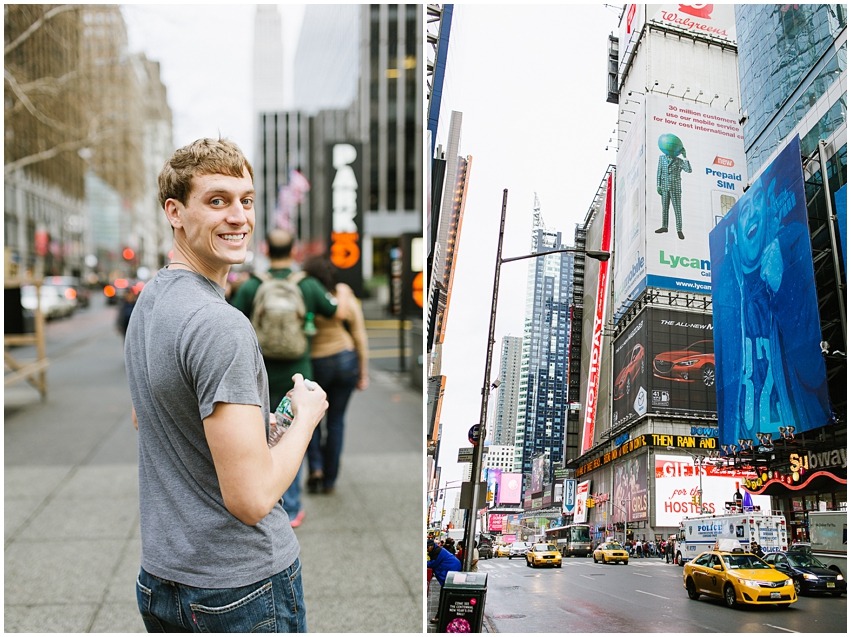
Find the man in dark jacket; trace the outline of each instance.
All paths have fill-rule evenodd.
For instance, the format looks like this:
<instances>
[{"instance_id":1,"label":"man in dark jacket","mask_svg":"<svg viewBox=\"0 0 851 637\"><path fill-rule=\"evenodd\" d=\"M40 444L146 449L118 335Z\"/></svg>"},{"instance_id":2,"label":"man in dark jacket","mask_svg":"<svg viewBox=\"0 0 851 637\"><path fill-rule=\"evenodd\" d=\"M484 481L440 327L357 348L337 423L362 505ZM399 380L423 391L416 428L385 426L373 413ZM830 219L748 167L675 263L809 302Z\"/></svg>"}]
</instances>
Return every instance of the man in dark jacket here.
<instances>
[{"instance_id":1,"label":"man in dark jacket","mask_svg":"<svg viewBox=\"0 0 851 637\"><path fill-rule=\"evenodd\" d=\"M448 571L461 571L461 562L445 548L435 544L433 539L429 539L427 544L429 559L427 563L427 568L432 569L435 578L443 588ZM431 623L438 623L438 618L429 619Z\"/></svg>"}]
</instances>

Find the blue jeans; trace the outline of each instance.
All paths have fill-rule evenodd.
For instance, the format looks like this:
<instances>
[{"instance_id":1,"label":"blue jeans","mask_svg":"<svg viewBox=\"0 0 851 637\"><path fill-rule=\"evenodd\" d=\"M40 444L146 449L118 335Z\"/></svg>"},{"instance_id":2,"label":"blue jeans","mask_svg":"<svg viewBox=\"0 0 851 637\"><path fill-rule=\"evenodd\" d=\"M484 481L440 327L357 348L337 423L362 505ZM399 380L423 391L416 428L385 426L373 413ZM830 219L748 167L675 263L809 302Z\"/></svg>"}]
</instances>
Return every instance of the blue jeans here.
<instances>
[{"instance_id":1,"label":"blue jeans","mask_svg":"<svg viewBox=\"0 0 851 637\"><path fill-rule=\"evenodd\" d=\"M298 558L289 568L272 577L244 587L225 589L207 589L191 587L156 577L141 569L136 584L137 601L147 632L307 632L300 562Z\"/></svg>"},{"instance_id":2,"label":"blue jeans","mask_svg":"<svg viewBox=\"0 0 851 637\"><path fill-rule=\"evenodd\" d=\"M333 487L338 476L339 464L343 443L344 417L348 402L357 384L359 377L359 361L356 351L348 350L331 356L312 359L314 378L325 391L329 405L325 418L315 429L307 451L310 472L323 471L324 488L329 489ZM325 431L324 441L322 435L323 422Z\"/></svg>"},{"instance_id":3,"label":"blue jeans","mask_svg":"<svg viewBox=\"0 0 851 637\"><path fill-rule=\"evenodd\" d=\"M288 516L291 522L296 517L301 510L301 502L300 498L301 490L302 462L299 466L297 474L292 483L284 493L282 499L282 505Z\"/></svg>"}]
</instances>

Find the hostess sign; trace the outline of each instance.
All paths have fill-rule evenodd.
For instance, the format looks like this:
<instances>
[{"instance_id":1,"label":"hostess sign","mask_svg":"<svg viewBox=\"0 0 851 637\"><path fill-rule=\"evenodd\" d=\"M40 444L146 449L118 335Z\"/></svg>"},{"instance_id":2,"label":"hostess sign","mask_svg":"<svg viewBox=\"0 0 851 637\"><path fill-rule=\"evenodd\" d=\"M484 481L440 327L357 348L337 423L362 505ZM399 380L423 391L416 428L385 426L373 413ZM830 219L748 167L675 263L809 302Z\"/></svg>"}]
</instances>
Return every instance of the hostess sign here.
<instances>
[{"instance_id":1,"label":"hostess sign","mask_svg":"<svg viewBox=\"0 0 851 637\"><path fill-rule=\"evenodd\" d=\"M348 284L358 296L362 296L363 286L362 263L362 245L363 223L361 184L362 166L361 157L362 148L359 143L331 143L327 147L327 155L330 159L329 166L329 176L331 211L329 246L330 259L339 270L339 281Z\"/></svg>"},{"instance_id":2,"label":"hostess sign","mask_svg":"<svg viewBox=\"0 0 851 637\"><path fill-rule=\"evenodd\" d=\"M711 263L707 238L709 233L742 195L747 179L742 130L734 113L704 105L650 94L638 109L620 152L623 167L618 173L615 235L619 242L614 265L614 313L617 320L646 286L688 292L710 293Z\"/></svg>"},{"instance_id":3,"label":"hostess sign","mask_svg":"<svg viewBox=\"0 0 851 637\"><path fill-rule=\"evenodd\" d=\"M736 205L710 235L715 355L718 380L717 401L721 444L736 444L739 439L757 440L757 433L778 435L780 426L794 426L797 433L820 427L831 421L825 365L820 346L821 336L799 142L797 136L765 170Z\"/></svg>"}]
</instances>

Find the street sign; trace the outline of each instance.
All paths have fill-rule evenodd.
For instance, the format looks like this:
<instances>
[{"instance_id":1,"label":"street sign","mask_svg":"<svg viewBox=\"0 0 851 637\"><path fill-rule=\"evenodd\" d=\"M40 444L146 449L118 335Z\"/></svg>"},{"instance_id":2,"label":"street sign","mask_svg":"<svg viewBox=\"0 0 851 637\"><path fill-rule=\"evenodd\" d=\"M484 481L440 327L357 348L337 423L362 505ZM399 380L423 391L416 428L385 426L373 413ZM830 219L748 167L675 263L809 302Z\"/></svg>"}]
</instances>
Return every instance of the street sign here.
<instances>
[{"instance_id":1,"label":"street sign","mask_svg":"<svg viewBox=\"0 0 851 637\"><path fill-rule=\"evenodd\" d=\"M569 479L564 482L565 487L564 496L564 509L569 514L574 512L576 491L576 480Z\"/></svg>"},{"instance_id":2,"label":"street sign","mask_svg":"<svg viewBox=\"0 0 851 637\"><path fill-rule=\"evenodd\" d=\"M473 459L473 447L464 447L458 449L458 462L460 463L467 462L472 463ZM488 451L489 447L484 447L483 452L485 455Z\"/></svg>"},{"instance_id":3,"label":"street sign","mask_svg":"<svg viewBox=\"0 0 851 637\"><path fill-rule=\"evenodd\" d=\"M472 426L468 432L468 438L471 444L475 445L478 444L479 438L479 424L477 424Z\"/></svg>"}]
</instances>

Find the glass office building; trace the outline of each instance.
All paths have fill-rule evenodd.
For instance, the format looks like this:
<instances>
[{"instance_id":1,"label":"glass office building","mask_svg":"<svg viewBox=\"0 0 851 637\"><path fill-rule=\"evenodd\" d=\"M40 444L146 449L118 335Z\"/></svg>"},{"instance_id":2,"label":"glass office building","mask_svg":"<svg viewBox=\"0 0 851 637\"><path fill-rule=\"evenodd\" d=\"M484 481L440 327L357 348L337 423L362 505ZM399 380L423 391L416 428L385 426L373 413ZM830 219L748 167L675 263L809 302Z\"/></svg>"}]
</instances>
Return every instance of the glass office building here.
<instances>
[{"instance_id":1,"label":"glass office building","mask_svg":"<svg viewBox=\"0 0 851 637\"><path fill-rule=\"evenodd\" d=\"M834 423L794 436L794 443L814 458L847 448L846 273L840 232L846 218L847 188L847 6L842 4L812 5L736 5L742 116L747 116L744 131L749 180L751 184L796 136L800 137L808 222L824 359ZM768 482L759 492L772 496L772 508L785 512L790 539L809 541L809 511L847 509L847 468L822 464L818 470L801 474L799 482L790 486ZM768 468L785 470L782 464L790 456L775 452L758 459Z\"/></svg>"},{"instance_id":2,"label":"glass office building","mask_svg":"<svg viewBox=\"0 0 851 637\"><path fill-rule=\"evenodd\" d=\"M744 131L749 176L752 180L795 133L801 134L802 154L808 155L815 151L819 139L829 140L831 136L845 126L847 103L847 92L844 80L847 66L847 6L842 4L798 5L736 5L736 31L738 35L742 114L747 116Z\"/></svg>"}]
</instances>

